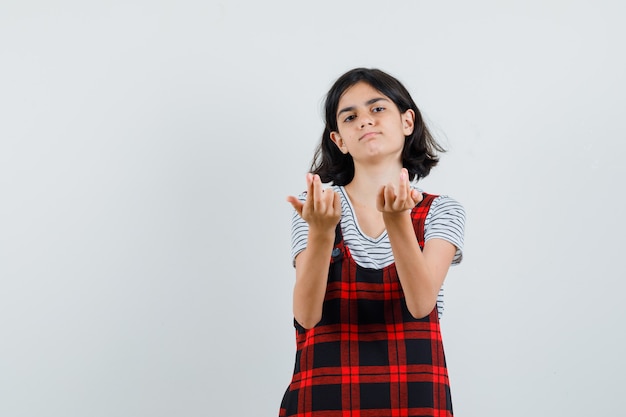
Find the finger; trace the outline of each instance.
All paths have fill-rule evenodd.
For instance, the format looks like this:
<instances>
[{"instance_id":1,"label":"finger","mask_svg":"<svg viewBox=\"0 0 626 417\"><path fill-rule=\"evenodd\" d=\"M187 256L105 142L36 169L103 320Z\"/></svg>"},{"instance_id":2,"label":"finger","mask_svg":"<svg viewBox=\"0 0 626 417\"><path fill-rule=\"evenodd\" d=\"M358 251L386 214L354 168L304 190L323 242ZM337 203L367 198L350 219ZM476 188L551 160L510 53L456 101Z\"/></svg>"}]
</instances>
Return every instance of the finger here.
<instances>
[{"instance_id":1,"label":"finger","mask_svg":"<svg viewBox=\"0 0 626 417\"><path fill-rule=\"evenodd\" d=\"M410 176L409 175L408 170L405 168L403 168L402 171L403 177L403 181L405 185L407 190L409 190L411 186Z\"/></svg>"},{"instance_id":2,"label":"finger","mask_svg":"<svg viewBox=\"0 0 626 417\"><path fill-rule=\"evenodd\" d=\"M313 174L309 173L307 173L305 179L307 188L306 195L305 203L304 204L308 207L312 206L313 202Z\"/></svg>"},{"instance_id":3,"label":"finger","mask_svg":"<svg viewBox=\"0 0 626 417\"><path fill-rule=\"evenodd\" d=\"M307 191L307 197L309 197L309 195L312 195L313 189L313 183L312 178L313 180L313 176L311 173L307 173L305 178Z\"/></svg>"},{"instance_id":4,"label":"finger","mask_svg":"<svg viewBox=\"0 0 626 417\"><path fill-rule=\"evenodd\" d=\"M288 196L287 198L287 202L289 202L299 215L302 216L302 208L303 210L304 203L294 196Z\"/></svg>"},{"instance_id":5,"label":"finger","mask_svg":"<svg viewBox=\"0 0 626 417\"><path fill-rule=\"evenodd\" d=\"M404 167L401 171L400 175L399 188L397 197L397 201L401 203L402 204L407 198L409 194L408 184L407 177L407 171Z\"/></svg>"},{"instance_id":6,"label":"finger","mask_svg":"<svg viewBox=\"0 0 626 417\"><path fill-rule=\"evenodd\" d=\"M315 211L324 211L324 203L322 195L323 195L323 187L319 175L315 174L312 179L313 195L313 207Z\"/></svg>"},{"instance_id":7,"label":"finger","mask_svg":"<svg viewBox=\"0 0 626 417\"><path fill-rule=\"evenodd\" d=\"M341 199L338 193L333 191L333 206L332 204L333 209L333 213L336 217L340 217L341 215Z\"/></svg>"},{"instance_id":8,"label":"finger","mask_svg":"<svg viewBox=\"0 0 626 417\"><path fill-rule=\"evenodd\" d=\"M412 193L412 198L415 203L416 204L417 204L422 201L423 197L422 193L417 190L413 189L411 195Z\"/></svg>"},{"instance_id":9,"label":"finger","mask_svg":"<svg viewBox=\"0 0 626 417\"><path fill-rule=\"evenodd\" d=\"M324 209L329 213L327 214L332 214L334 211L334 203L336 192L329 188L330 189L324 189L322 193L322 197L324 204Z\"/></svg>"},{"instance_id":10,"label":"finger","mask_svg":"<svg viewBox=\"0 0 626 417\"><path fill-rule=\"evenodd\" d=\"M390 183L385 188L385 206L384 206L386 210L393 209L394 204L396 200L396 193L394 185Z\"/></svg>"}]
</instances>

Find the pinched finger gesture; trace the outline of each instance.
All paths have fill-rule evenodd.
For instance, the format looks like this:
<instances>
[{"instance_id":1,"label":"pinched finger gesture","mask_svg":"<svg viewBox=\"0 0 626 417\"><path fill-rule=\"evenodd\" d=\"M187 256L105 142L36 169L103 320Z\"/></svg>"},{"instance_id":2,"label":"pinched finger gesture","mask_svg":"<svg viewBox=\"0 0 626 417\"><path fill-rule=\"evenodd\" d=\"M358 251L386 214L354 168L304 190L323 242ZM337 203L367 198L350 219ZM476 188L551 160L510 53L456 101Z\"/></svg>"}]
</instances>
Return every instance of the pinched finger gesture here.
<instances>
[{"instance_id":1,"label":"pinched finger gesture","mask_svg":"<svg viewBox=\"0 0 626 417\"><path fill-rule=\"evenodd\" d=\"M302 218L308 223L310 228L317 228L320 230L333 230L339 221L341 214L341 204L339 195L331 189L324 189L323 185L319 176L308 173L306 178L307 186L307 191L306 200L303 202L292 196L287 199Z\"/></svg>"},{"instance_id":2,"label":"pinched finger gesture","mask_svg":"<svg viewBox=\"0 0 626 417\"><path fill-rule=\"evenodd\" d=\"M423 196L420 192L410 187L408 172L405 168L403 168L400 175L400 179L397 191L395 186L391 182L380 189L377 200L377 206L378 210L384 213L401 213L411 209L422 200Z\"/></svg>"}]
</instances>

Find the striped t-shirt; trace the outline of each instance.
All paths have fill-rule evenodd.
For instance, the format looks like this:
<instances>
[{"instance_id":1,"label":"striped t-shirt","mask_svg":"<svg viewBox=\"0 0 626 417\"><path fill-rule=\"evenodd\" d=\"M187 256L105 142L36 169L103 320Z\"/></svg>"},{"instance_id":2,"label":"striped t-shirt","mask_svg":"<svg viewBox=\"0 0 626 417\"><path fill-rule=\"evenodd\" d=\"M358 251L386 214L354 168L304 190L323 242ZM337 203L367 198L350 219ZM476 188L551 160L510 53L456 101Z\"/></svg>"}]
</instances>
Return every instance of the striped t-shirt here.
<instances>
[{"instance_id":1,"label":"striped t-shirt","mask_svg":"<svg viewBox=\"0 0 626 417\"><path fill-rule=\"evenodd\" d=\"M380 236L373 238L364 234L359 227L351 202L343 186L332 186L332 189L338 193L341 199L341 228L345 245L350 248L350 252L356 263L364 268L381 269L393 263L394 259L386 229ZM450 197L443 195L436 198L432 203L426 218L424 227L425 241L434 238L440 238L451 242L457 249L451 265L455 265L461 262L463 253L463 247L465 216L465 211L462 205ZM308 232L308 224L294 211L292 222L292 233L291 237L292 245L292 259L295 266L295 257L306 248ZM437 306L440 318L444 307L442 285L437 300ZM306 200L306 192L298 196L301 201Z\"/></svg>"}]
</instances>

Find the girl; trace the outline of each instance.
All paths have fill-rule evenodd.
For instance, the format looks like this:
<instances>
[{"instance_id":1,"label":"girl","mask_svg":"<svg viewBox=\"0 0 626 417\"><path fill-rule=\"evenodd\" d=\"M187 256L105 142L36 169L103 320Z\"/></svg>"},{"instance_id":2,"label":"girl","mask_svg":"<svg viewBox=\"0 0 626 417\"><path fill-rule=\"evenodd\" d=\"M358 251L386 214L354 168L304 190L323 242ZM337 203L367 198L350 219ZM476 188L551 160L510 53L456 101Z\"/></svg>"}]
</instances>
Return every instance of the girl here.
<instances>
[{"instance_id":1,"label":"girl","mask_svg":"<svg viewBox=\"0 0 626 417\"><path fill-rule=\"evenodd\" d=\"M452 198L423 193L410 185L412 181L425 177L438 162L437 152L444 151L430 135L410 94L398 80L380 70L357 68L341 76L327 94L325 105L325 129L306 180L307 190L300 198L291 196L287 199L295 209L292 232L292 252L296 273L293 300L297 349L293 379L284 396L279 416L323 417L340 416L452 416L451 398L439 324L442 307L441 288L450 265L461 262L465 215L463 207ZM332 183L332 187L324 188L323 183Z\"/></svg>"}]
</instances>

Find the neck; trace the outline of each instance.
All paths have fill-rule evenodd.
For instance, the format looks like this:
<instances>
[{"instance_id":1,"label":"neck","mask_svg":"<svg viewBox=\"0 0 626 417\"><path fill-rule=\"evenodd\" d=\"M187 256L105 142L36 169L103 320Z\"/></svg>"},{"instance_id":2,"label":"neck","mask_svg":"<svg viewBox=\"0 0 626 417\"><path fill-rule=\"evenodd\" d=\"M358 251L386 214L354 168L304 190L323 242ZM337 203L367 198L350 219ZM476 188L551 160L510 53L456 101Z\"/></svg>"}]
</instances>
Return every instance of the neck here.
<instances>
[{"instance_id":1,"label":"neck","mask_svg":"<svg viewBox=\"0 0 626 417\"><path fill-rule=\"evenodd\" d=\"M391 183L397 189L402 166L399 162L398 164L382 166L373 166L361 167L355 164L355 174L353 179L345 188L353 202L357 202L364 205L370 205L375 206L377 197L381 187Z\"/></svg>"}]
</instances>

